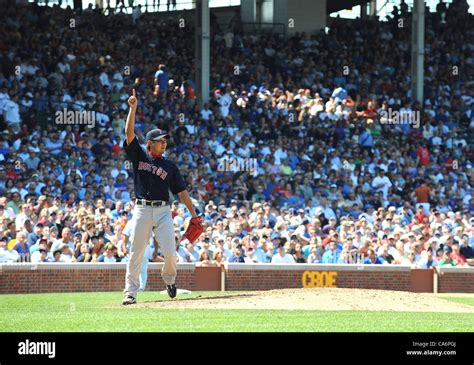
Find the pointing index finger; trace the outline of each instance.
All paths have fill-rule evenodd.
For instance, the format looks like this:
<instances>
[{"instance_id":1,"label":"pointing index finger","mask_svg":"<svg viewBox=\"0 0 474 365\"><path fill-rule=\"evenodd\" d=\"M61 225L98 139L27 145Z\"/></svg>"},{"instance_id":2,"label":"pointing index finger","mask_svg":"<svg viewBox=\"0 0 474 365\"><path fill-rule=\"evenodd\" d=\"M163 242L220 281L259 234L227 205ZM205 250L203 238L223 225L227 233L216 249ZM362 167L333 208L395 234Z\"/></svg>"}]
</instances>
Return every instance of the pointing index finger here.
<instances>
[{"instance_id":1,"label":"pointing index finger","mask_svg":"<svg viewBox=\"0 0 474 365\"><path fill-rule=\"evenodd\" d=\"M136 93L135 89L133 89L132 94L132 95L136 97Z\"/></svg>"}]
</instances>

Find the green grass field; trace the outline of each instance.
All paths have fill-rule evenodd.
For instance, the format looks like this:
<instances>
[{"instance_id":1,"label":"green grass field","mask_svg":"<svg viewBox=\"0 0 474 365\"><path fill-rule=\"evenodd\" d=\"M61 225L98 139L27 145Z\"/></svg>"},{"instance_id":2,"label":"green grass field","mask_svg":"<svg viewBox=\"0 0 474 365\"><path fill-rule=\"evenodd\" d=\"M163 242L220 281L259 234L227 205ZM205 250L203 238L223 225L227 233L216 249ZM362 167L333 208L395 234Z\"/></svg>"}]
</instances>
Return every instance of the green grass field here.
<instances>
[{"instance_id":1,"label":"green grass field","mask_svg":"<svg viewBox=\"0 0 474 365\"><path fill-rule=\"evenodd\" d=\"M209 310L133 308L123 307L103 308L119 304L122 298L122 292L82 293L7 295L0 295L0 332L38 332L42 331L77 332L101 331L110 332L131 332L135 331L150 332L216 332L262 331L269 332L441 332L473 332L474 314L389 312L339 311L241 310ZM146 292L139 294L139 302L161 300L165 300L169 298L156 292ZM453 296L442 298L474 306L474 298L458 298ZM196 292L182 297L187 298L207 295L222 295L222 292Z\"/></svg>"}]
</instances>

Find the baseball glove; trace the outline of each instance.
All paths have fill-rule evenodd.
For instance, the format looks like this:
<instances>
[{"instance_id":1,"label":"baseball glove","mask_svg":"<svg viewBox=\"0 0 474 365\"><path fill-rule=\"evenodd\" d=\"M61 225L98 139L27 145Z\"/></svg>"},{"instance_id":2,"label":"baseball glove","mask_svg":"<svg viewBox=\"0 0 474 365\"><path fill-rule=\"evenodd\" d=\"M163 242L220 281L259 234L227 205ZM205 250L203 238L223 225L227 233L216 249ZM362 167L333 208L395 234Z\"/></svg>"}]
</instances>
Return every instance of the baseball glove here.
<instances>
[{"instance_id":1,"label":"baseball glove","mask_svg":"<svg viewBox=\"0 0 474 365\"><path fill-rule=\"evenodd\" d=\"M187 229L182 238L182 240L187 239L192 243L197 240L202 233L203 231L203 227L202 218L200 217L195 217L190 219L190 221Z\"/></svg>"}]
</instances>

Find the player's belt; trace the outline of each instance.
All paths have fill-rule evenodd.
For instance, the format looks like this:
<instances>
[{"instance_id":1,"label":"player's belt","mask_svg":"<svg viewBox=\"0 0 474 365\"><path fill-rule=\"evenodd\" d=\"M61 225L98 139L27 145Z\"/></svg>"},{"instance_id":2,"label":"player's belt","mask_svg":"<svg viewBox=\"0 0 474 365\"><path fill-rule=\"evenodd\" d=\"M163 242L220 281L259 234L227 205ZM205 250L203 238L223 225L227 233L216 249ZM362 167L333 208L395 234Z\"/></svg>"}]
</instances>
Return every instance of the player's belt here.
<instances>
[{"instance_id":1,"label":"player's belt","mask_svg":"<svg viewBox=\"0 0 474 365\"><path fill-rule=\"evenodd\" d=\"M139 205L155 207L161 206L170 205L170 202L168 201L156 200L136 199L136 204Z\"/></svg>"}]
</instances>

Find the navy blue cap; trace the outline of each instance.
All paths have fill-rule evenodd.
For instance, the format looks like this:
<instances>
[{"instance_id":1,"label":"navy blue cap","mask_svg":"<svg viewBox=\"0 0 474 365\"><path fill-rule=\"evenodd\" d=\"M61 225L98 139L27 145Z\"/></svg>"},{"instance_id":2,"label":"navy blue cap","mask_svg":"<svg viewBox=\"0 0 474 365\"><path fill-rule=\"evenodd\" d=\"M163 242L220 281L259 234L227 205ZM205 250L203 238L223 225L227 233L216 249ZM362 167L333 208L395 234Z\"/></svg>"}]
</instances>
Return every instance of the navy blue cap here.
<instances>
[{"instance_id":1,"label":"navy blue cap","mask_svg":"<svg viewBox=\"0 0 474 365\"><path fill-rule=\"evenodd\" d=\"M156 141L164 138L168 140L170 139L170 135L165 131L157 128L150 131L146 134L146 136L145 140L148 141L153 140L151 141Z\"/></svg>"}]
</instances>

